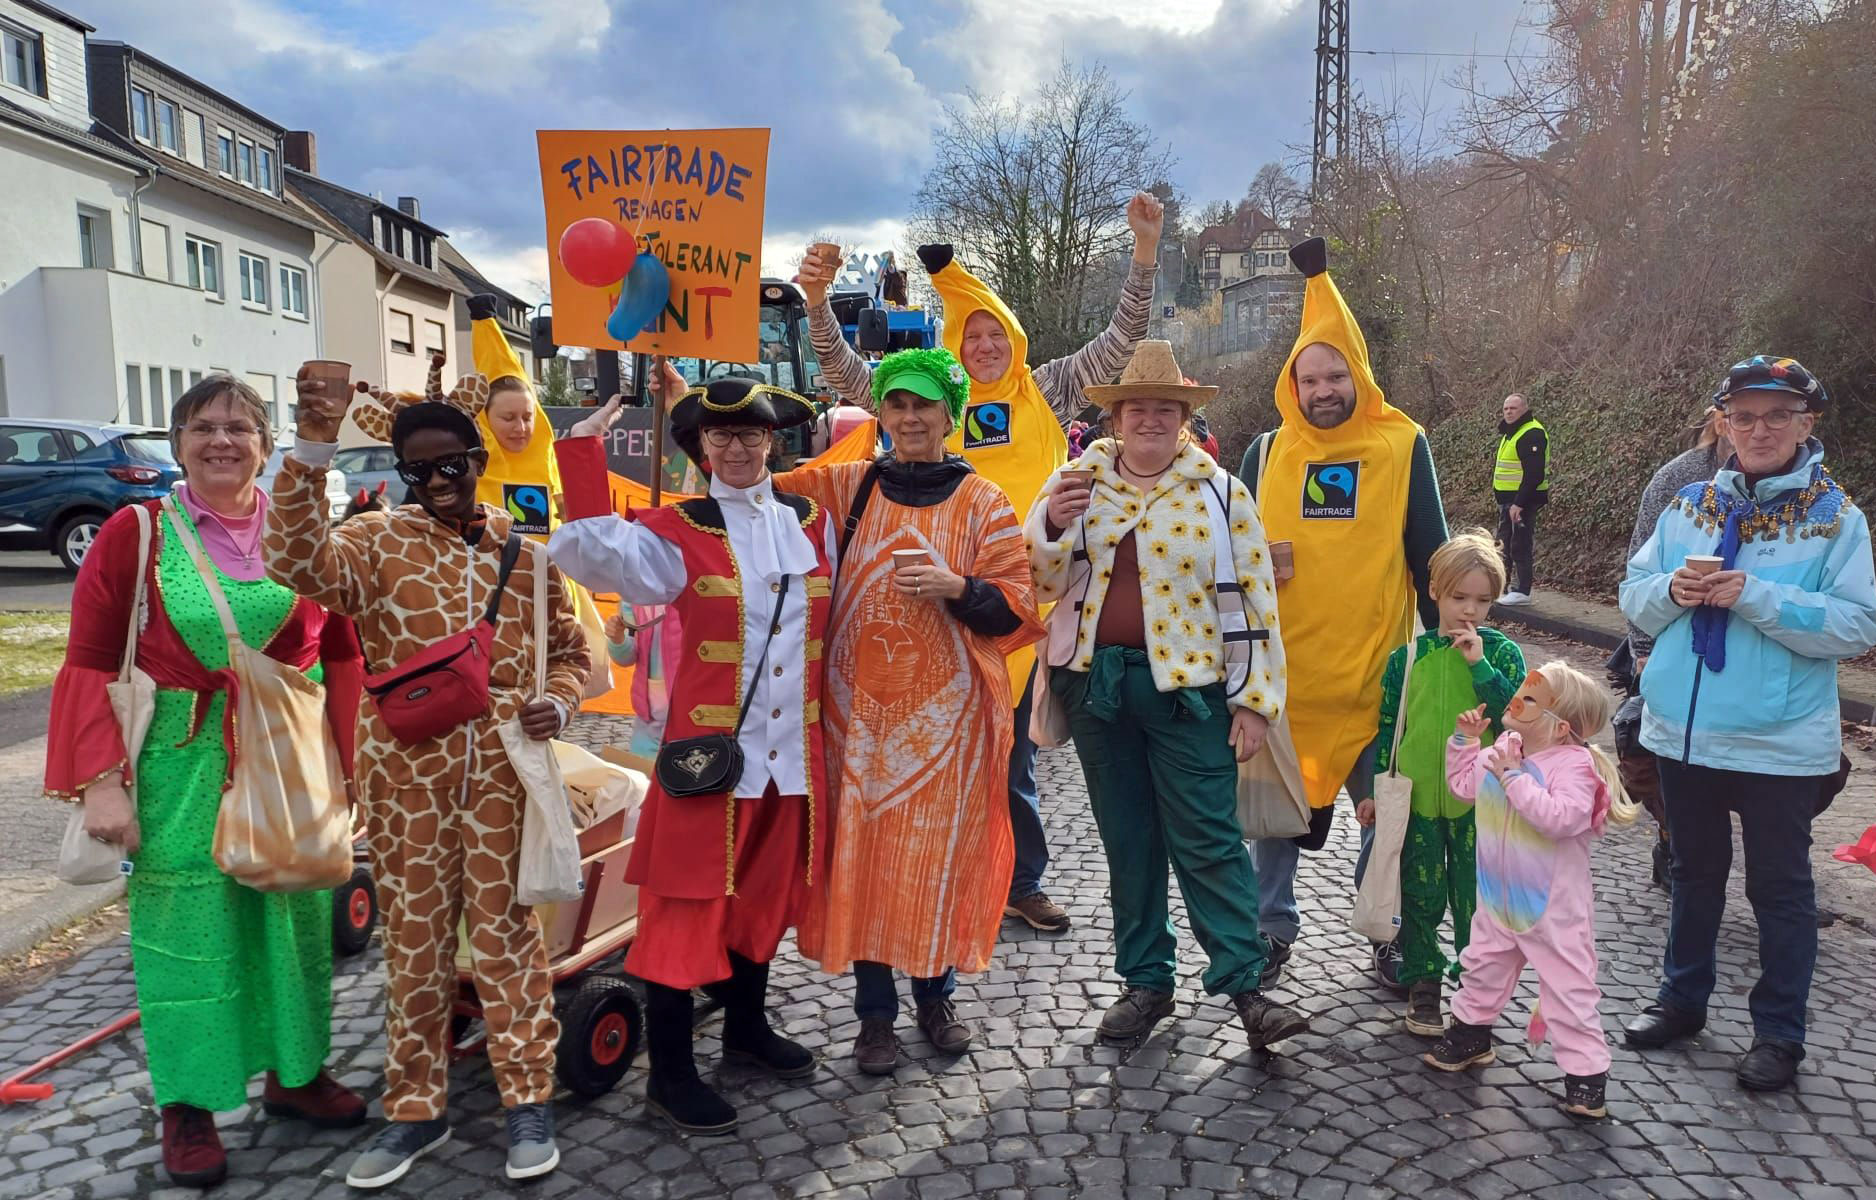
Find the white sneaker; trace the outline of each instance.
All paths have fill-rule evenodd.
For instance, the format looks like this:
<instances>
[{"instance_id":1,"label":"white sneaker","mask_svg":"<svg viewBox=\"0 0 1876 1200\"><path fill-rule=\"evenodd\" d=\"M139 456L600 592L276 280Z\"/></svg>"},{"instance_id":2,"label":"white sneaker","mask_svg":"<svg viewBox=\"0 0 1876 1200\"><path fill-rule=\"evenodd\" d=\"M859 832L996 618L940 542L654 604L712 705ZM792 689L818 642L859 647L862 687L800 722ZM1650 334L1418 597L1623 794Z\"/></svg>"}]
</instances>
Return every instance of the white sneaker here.
<instances>
[{"instance_id":1,"label":"white sneaker","mask_svg":"<svg viewBox=\"0 0 1876 1200\"><path fill-rule=\"evenodd\" d=\"M1506 593L1499 598L1497 603L1506 606L1518 606L1530 603L1530 597L1525 593L1513 590Z\"/></svg>"}]
</instances>

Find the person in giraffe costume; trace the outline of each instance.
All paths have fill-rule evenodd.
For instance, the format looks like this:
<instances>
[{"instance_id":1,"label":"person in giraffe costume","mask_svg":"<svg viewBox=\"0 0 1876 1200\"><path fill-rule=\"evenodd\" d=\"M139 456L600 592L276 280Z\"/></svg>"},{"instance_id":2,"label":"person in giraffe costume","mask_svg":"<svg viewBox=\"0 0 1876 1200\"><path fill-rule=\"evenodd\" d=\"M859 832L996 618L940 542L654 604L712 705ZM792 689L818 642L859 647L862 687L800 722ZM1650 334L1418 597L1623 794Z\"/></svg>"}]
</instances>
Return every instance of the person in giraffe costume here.
<instances>
[{"instance_id":1,"label":"person in giraffe costume","mask_svg":"<svg viewBox=\"0 0 1876 1200\"><path fill-rule=\"evenodd\" d=\"M354 621L369 666L383 674L493 612L488 713L425 741L401 742L374 705L360 713L358 790L383 910L388 983L385 1114L389 1122L350 1166L348 1184L382 1188L402 1177L417 1158L447 1141L447 1067L459 924L466 924L488 1035L489 1056L507 1116L509 1179L541 1176L559 1164L550 1104L558 1026L552 1011L551 979L538 920L514 890L525 792L501 742L500 727L518 717L527 736L542 741L559 733L579 703L590 660L566 582L538 547L527 547L508 512L476 501L477 478L487 458L472 413L486 397L486 380L469 375L446 397L433 364L427 399L371 391L375 406L361 405L354 418L361 428L390 440L416 503L331 526L324 511L324 478L351 395L333 396L303 368L298 381L298 437L276 481L263 544L269 576ZM534 691L534 572L547 570L547 699L529 700Z\"/></svg>"}]
</instances>

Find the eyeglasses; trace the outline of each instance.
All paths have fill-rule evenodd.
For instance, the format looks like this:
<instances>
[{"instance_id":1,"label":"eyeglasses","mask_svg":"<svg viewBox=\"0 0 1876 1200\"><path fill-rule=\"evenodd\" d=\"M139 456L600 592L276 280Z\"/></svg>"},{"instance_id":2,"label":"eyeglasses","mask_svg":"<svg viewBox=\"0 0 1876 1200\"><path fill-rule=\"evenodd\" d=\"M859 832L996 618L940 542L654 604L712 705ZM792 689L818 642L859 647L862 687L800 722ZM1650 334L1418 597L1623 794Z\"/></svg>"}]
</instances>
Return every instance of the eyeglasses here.
<instances>
[{"instance_id":1,"label":"eyeglasses","mask_svg":"<svg viewBox=\"0 0 1876 1200\"><path fill-rule=\"evenodd\" d=\"M1769 431L1782 431L1789 427L1797 416L1804 415L1805 410L1782 408L1759 414L1729 409L1724 412L1724 418L1728 426L1735 432L1749 432L1756 424L1763 423Z\"/></svg>"},{"instance_id":2,"label":"eyeglasses","mask_svg":"<svg viewBox=\"0 0 1876 1200\"><path fill-rule=\"evenodd\" d=\"M412 487L423 486L429 482L433 474L440 474L444 479L451 480L459 479L468 474L470 467L470 456L463 452L455 452L427 460L405 461L401 460L396 463L396 472L402 481Z\"/></svg>"},{"instance_id":3,"label":"eyeglasses","mask_svg":"<svg viewBox=\"0 0 1876 1200\"><path fill-rule=\"evenodd\" d=\"M702 439L706 444L719 449L729 446L733 440L740 443L745 448L759 447L771 432L764 428L755 428L733 429L718 427L702 429Z\"/></svg>"},{"instance_id":4,"label":"eyeglasses","mask_svg":"<svg viewBox=\"0 0 1876 1200\"><path fill-rule=\"evenodd\" d=\"M257 436L260 431L254 425L244 422L233 422L225 423L201 421L189 423L183 427L183 432L188 435L205 440L212 440L218 435L224 435L232 440L243 440Z\"/></svg>"}]
</instances>

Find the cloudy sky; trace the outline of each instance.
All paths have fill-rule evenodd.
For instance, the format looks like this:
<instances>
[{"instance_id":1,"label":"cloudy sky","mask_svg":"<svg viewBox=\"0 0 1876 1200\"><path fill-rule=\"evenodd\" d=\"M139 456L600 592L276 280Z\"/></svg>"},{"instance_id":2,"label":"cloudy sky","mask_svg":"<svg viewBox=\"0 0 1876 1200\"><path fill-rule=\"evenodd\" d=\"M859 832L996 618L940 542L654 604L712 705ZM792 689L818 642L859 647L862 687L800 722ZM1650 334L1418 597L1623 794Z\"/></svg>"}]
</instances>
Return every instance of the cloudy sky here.
<instances>
[{"instance_id":1,"label":"cloudy sky","mask_svg":"<svg viewBox=\"0 0 1876 1200\"><path fill-rule=\"evenodd\" d=\"M773 129L764 257L780 267L815 233L878 249L894 244L929 157L929 131L967 90L1024 94L1062 60L1105 63L1175 157L1174 181L1195 204L1240 196L1259 163L1289 157L1310 141L1317 6L1314 0L610 0L192 0L187 18L161 0L56 0L107 38L129 42L288 126L317 132L320 174L362 191L419 196L425 214L499 282L532 301L545 280L544 229L534 135L536 128L644 129L751 125ZM1353 45L1357 50L1439 52L1456 57L1357 53L1352 64L1359 88L1451 111L1453 74L1475 64L1484 79L1502 80L1504 55L1533 51L1541 0L1353 0Z\"/></svg>"}]
</instances>

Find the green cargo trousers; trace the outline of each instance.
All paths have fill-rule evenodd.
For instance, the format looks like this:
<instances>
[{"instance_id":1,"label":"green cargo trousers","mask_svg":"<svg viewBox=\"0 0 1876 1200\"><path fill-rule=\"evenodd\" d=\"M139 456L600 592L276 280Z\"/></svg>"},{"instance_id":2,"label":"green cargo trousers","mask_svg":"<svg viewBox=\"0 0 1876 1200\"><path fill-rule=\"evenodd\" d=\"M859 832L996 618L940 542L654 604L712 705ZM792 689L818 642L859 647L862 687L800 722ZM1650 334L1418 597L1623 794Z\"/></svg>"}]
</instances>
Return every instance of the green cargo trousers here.
<instances>
[{"instance_id":1,"label":"green cargo trousers","mask_svg":"<svg viewBox=\"0 0 1876 1200\"><path fill-rule=\"evenodd\" d=\"M1176 873L1196 940L1211 960L1202 980L1208 993L1232 995L1258 987L1266 956L1258 926L1256 877L1236 814L1236 761L1228 742L1230 719L1222 686L1157 692L1144 651L1107 645L1097 648L1088 673L1052 670L1050 684L1065 713L1083 770L1109 865L1116 945L1116 968L1127 984L1170 994L1175 983L1175 936L1170 916L1168 866Z\"/></svg>"}]
</instances>

